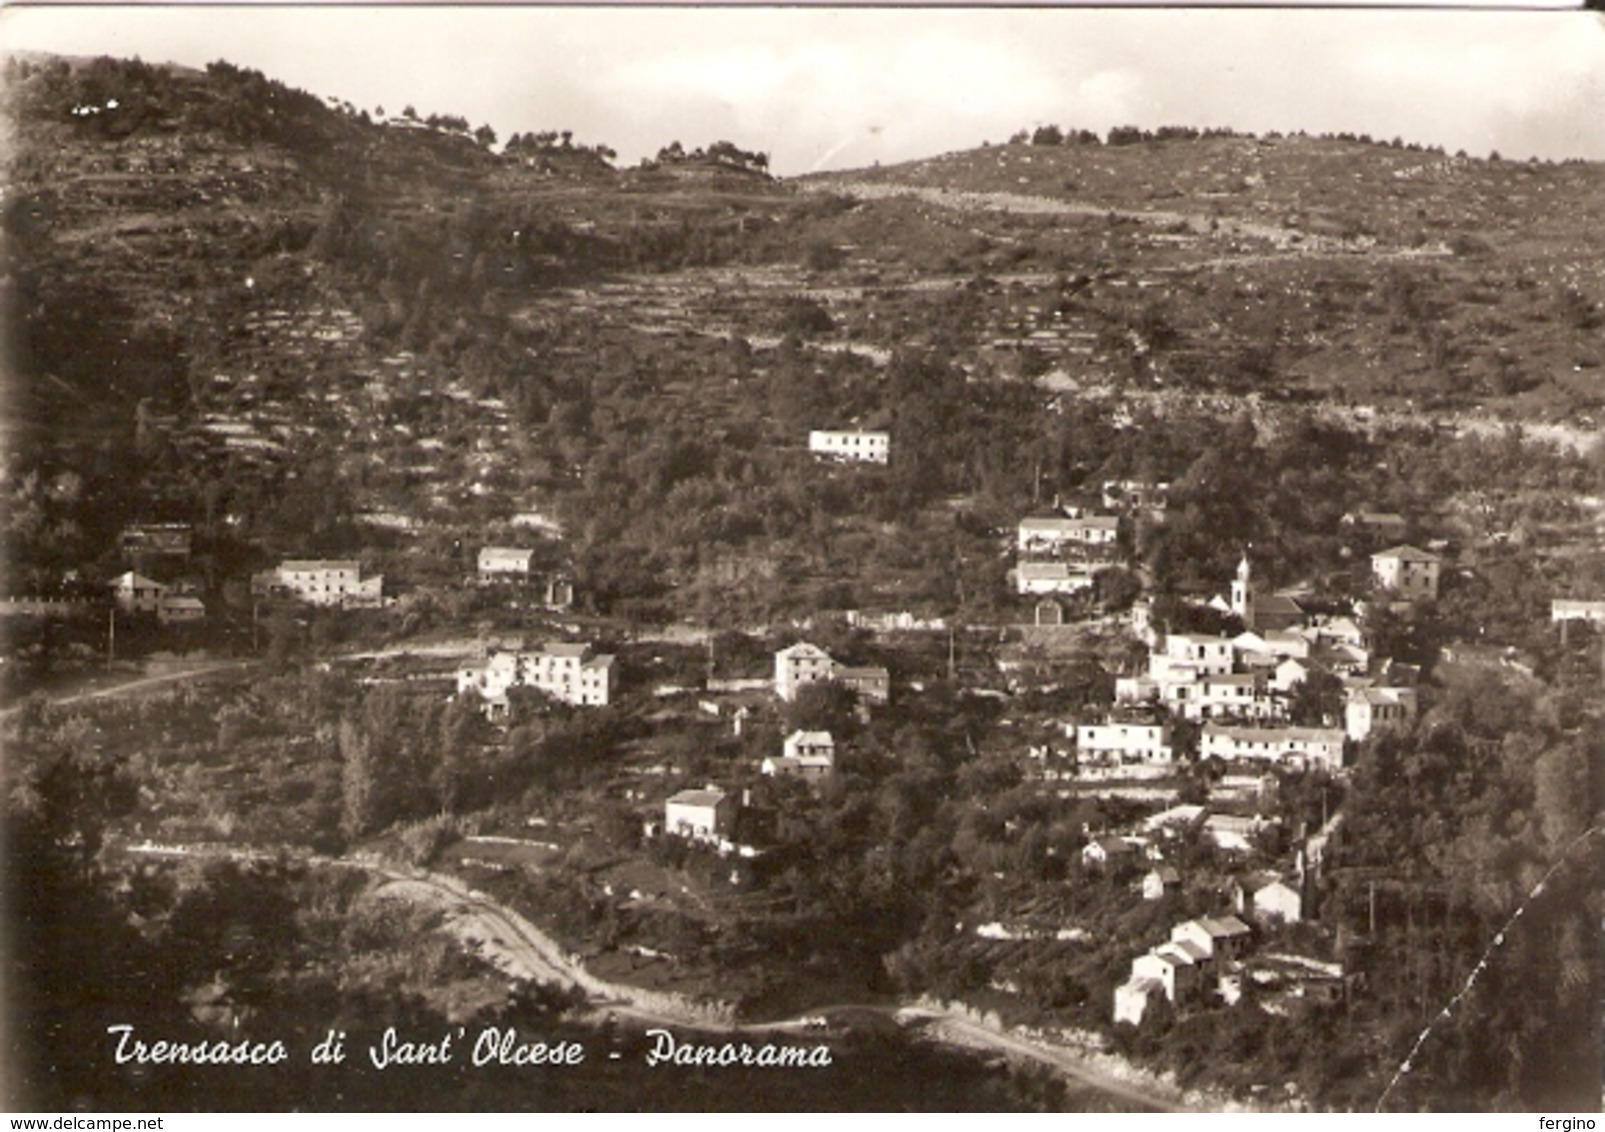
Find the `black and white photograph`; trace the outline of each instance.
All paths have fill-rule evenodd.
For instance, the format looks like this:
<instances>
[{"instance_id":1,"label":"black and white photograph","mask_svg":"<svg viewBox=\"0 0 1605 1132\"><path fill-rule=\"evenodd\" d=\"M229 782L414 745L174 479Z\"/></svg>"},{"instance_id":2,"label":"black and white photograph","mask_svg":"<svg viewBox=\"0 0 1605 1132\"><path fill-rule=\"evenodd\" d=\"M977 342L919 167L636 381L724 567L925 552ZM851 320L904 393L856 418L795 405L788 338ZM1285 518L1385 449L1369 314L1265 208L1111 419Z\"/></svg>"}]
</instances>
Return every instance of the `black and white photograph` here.
<instances>
[{"instance_id":1,"label":"black and white photograph","mask_svg":"<svg viewBox=\"0 0 1605 1132\"><path fill-rule=\"evenodd\" d=\"M0 1106L15 1113L90 1114L461 1112L1539 1113L1539 1128L1587 1132L1601 1111L1605 938L1605 14L1515 7L17 6L0 14Z\"/></svg>"}]
</instances>

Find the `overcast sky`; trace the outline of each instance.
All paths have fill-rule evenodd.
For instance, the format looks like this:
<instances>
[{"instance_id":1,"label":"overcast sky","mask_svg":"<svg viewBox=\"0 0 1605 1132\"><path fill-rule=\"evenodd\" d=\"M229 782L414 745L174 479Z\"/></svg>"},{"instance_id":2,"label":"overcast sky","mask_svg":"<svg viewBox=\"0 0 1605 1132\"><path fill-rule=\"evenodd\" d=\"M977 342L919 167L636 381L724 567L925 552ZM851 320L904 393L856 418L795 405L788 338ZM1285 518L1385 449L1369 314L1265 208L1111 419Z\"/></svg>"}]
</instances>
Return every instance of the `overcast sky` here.
<instances>
[{"instance_id":1,"label":"overcast sky","mask_svg":"<svg viewBox=\"0 0 1605 1132\"><path fill-rule=\"evenodd\" d=\"M1105 131L1114 124L1224 126L1253 131L1347 131L1508 156L1605 159L1605 21L1582 12L1149 9L1145 10L488 8L8 8L0 12L0 44L80 55L111 54L199 66L220 57L310 91L396 114L406 105L489 124L504 138L514 131L572 129L578 141L610 143L628 164L677 139L688 148L721 139L771 153L773 170L783 174L897 161L1003 140L1017 129L1048 123Z\"/></svg>"}]
</instances>

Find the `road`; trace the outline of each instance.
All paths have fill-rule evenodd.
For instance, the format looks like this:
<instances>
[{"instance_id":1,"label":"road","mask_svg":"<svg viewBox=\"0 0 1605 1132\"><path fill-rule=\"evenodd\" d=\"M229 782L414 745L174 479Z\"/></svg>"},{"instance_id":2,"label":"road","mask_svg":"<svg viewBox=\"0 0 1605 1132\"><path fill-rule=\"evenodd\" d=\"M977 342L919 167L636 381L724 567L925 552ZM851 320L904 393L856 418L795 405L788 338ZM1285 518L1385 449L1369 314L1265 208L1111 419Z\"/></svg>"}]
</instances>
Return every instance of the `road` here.
<instances>
[{"instance_id":1,"label":"road","mask_svg":"<svg viewBox=\"0 0 1605 1132\"><path fill-rule=\"evenodd\" d=\"M304 857L308 864L360 869L387 881L376 893L383 898L406 899L444 911L444 928L508 975L585 992L591 1002L592 1022L609 1018L638 1025L686 1028L719 1033L768 1033L787 1030L808 1031L808 1017L829 1013L829 1007L795 1019L753 1023L735 1023L728 1011L676 1004L673 997L599 979L524 916L452 877L392 865L364 857ZM1184 1111L1173 1099L1103 1072L1068 1049L983 1026L960 1013L927 1005L872 1004L852 1007L884 1014L904 1025L917 1021L930 1037L960 1048L985 1050L1046 1065L1072 1081L1144 1111ZM236 860L277 860L279 852L238 847L146 845L124 845L124 852L161 856L213 856Z\"/></svg>"},{"instance_id":2,"label":"road","mask_svg":"<svg viewBox=\"0 0 1605 1132\"><path fill-rule=\"evenodd\" d=\"M111 698L144 691L164 684L180 682L228 671L242 671L260 662L253 660L213 661L164 673L136 677L129 680L59 696L48 696L48 703L60 706L96 699ZM8 717L21 710L27 704L25 700L0 711L0 719Z\"/></svg>"}]
</instances>

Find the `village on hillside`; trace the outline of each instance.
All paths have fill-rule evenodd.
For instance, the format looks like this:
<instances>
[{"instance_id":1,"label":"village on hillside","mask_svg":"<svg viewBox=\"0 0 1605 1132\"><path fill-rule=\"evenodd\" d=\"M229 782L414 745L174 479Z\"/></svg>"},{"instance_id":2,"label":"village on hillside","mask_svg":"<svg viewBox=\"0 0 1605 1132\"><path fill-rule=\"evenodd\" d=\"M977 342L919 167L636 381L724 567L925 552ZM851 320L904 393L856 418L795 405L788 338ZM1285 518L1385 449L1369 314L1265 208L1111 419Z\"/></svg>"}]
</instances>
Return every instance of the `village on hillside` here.
<instances>
[{"instance_id":1,"label":"village on hillside","mask_svg":"<svg viewBox=\"0 0 1605 1132\"><path fill-rule=\"evenodd\" d=\"M1404 141L1187 129L1035 132L922 162L783 180L732 142L668 147L633 168L558 131L507 140L452 116L360 112L241 68L14 57L0 101L20 129L5 290L28 338L5 470L3 652L8 855L25 901L35 1082L54 1079L44 1007L94 1051L106 1002L200 1042L352 1021L564 1032L632 1051L654 1019L731 1040L763 1029L861 1056L867 1082L912 1047L948 1102L1048 1108L1105 1105L1279 1110L1574 1108L1599 1085L1570 1053L1598 1036L1598 798L1605 762L1605 459L1591 415L1605 411L1600 166L1455 157ZM106 1076L98 1107L208 1106L201 1078ZM49 946L65 908L81 908L97 946ZM451 1078L452 1094L507 1103L522 1085ZM1524 222L1503 205L1517 191L1572 202ZM106 1067L90 1053L61 1079L86 1090Z\"/></svg>"}]
</instances>

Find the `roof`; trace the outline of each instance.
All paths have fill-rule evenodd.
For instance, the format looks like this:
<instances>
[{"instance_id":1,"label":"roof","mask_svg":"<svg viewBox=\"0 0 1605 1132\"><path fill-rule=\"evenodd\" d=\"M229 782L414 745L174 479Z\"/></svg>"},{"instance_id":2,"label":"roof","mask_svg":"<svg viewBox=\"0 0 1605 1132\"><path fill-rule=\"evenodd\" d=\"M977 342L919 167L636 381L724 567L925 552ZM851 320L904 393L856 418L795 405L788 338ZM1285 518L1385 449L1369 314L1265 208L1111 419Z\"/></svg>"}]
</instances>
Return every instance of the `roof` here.
<instances>
[{"instance_id":1,"label":"roof","mask_svg":"<svg viewBox=\"0 0 1605 1132\"><path fill-rule=\"evenodd\" d=\"M1435 563L1440 561L1438 556L1406 544L1391 548L1372 555L1373 562L1380 559L1396 559L1406 562Z\"/></svg>"},{"instance_id":2,"label":"roof","mask_svg":"<svg viewBox=\"0 0 1605 1132\"><path fill-rule=\"evenodd\" d=\"M588 669L606 669L611 667L616 660L613 654L596 654L583 661L581 667Z\"/></svg>"},{"instance_id":3,"label":"roof","mask_svg":"<svg viewBox=\"0 0 1605 1132\"><path fill-rule=\"evenodd\" d=\"M1174 942L1167 942L1156 946L1152 950L1152 954L1171 962L1173 966L1192 966L1198 961L1191 953Z\"/></svg>"},{"instance_id":4,"label":"roof","mask_svg":"<svg viewBox=\"0 0 1605 1132\"><path fill-rule=\"evenodd\" d=\"M1275 594L1255 598L1254 607L1256 616L1266 614L1287 614L1301 616L1305 615L1305 611L1298 601L1286 595Z\"/></svg>"},{"instance_id":5,"label":"roof","mask_svg":"<svg viewBox=\"0 0 1605 1132\"><path fill-rule=\"evenodd\" d=\"M548 642L543 647L542 651L547 655L561 657L583 658L589 650L589 645L582 643L558 642Z\"/></svg>"},{"instance_id":6,"label":"roof","mask_svg":"<svg viewBox=\"0 0 1605 1132\"><path fill-rule=\"evenodd\" d=\"M285 559L280 563L279 570L300 572L334 570L345 570L356 571L360 570L360 564L357 560L293 559Z\"/></svg>"},{"instance_id":7,"label":"roof","mask_svg":"<svg viewBox=\"0 0 1605 1132\"><path fill-rule=\"evenodd\" d=\"M806 642L799 642L779 651L775 656L791 659L799 658L822 659L830 659L828 654L822 649Z\"/></svg>"},{"instance_id":8,"label":"roof","mask_svg":"<svg viewBox=\"0 0 1605 1132\"><path fill-rule=\"evenodd\" d=\"M166 587L160 583L131 571L129 571L112 579L109 585L116 587L165 589Z\"/></svg>"},{"instance_id":9,"label":"roof","mask_svg":"<svg viewBox=\"0 0 1605 1132\"><path fill-rule=\"evenodd\" d=\"M856 679L889 679L889 670L882 666L860 666L858 667L839 667L836 672L837 680L848 681Z\"/></svg>"},{"instance_id":10,"label":"roof","mask_svg":"<svg viewBox=\"0 0 1605 1132\"><path fill-rule=\"evenodd\" d=\"M667 799L668 803L689 806L703 806L707 807L716 806L727 798L726 792L712 788L706 789L690 789L679 792Z\"/></svg>"},{"instance_id":11,"label":"roof","mask_svg":"<svg viewBox=\"0 0 1605 1132\"><path fill-rule=\"evenodd\" d=\"M1144 828L1151 829L1170 824L1181 824L1195 822L1205 815L1205 807L1195 804L1179 804L1151 816L1144 821Z\"/></svg>"},{"instance_id":12,"label":"roof","mask_svg":"<svg viewBox=\"0 0 1605 1132\"><path fill-rule=\"evenodd\" d=\"M1167 865L1151 871L1149 875L1153 875L1158 877L1162 883L1179 883L1180 877L1176 869Z\"/></svg>"},{"instance_id":13,"label":"roof","mask_svg":"<svg viewBox=\"0 0 1605 1132\"><path fill-rule=\"evenodd\" d=\"M830 731L812 731L796 730L787 737L785 742L808 746L827 745L833 745L834 741Z\"/></svg>"},{"instance_id":14,"label":"roof","mask_svg":"<svg viewBox=\"0 0 1605 1132\"><path fill-rule=\"evenodd\" d=\"M490 557L522 558L528 559L536 552L532 549L504 547L487 547L481 549L479 553L481 558Z\"/></svg>"},{"instance_id":15,"label":"roof","mask_svg":"<svg viewBox=\"0 0 1605 1132\"><path fill-rule=\"evenodd\" d=\"M200 599L188 596L169 596L164 599L164 604L168 608L204 609L204 604Z\"/></svg>"},{"instance_id":16,"label":"roof","mask_svg":"<svg viewBox=\"0 0 1605 1132\"><path fill-rule=\"evenodd\" d=\"M1207 917L1200 918L1197 922L1214 938L1230 938L1242 935L1251 934L1251 929L1235 916L1227 915L1219 918Z\"/></svg>"}]
</instances>

